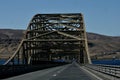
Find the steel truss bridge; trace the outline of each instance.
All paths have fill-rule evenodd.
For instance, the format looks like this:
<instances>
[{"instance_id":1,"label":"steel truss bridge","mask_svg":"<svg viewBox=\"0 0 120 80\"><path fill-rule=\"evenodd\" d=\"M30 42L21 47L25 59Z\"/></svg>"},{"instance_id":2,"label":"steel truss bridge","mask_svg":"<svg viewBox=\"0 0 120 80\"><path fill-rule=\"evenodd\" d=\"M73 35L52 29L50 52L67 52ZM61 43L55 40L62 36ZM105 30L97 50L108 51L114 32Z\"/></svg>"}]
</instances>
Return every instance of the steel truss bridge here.
<instances>
[{"instance_id":1,"label":"steel truss bridge","mask_svg":"<svg viewBox=\"0 0 120 80\"><path fill-rule=\"evenodd\" d=\"M90 64L91 62L88 49L88 45L86 35L85 26L83 16L81 13L73 13L75 14L69 13L71 14L36 14L31 20L28 26L23 39L22 40L14 54L5 62L5 64L0 66L0 79L3 79L8 78L8 79L5 80L22 80L20 79L29 80L40 80L38 79L47 80L62 80L60 79L69 80L76 80L80 79L85 80L120 80L120 66L110 65L103 65L99 64L95 65L96 64ZM63 60L67 62L54 62L54 60ZM73 60L76 60L72 62L72 64L65 63ZM28 74L24 73L34 72L32 71L36 71L36 72ZM19 74L25 74L25 75L18 76L16 75L21 75ZM13 77L11 76L15 76L17 77L10 78L8 77ZM85 65L80 65L80 64L84 64ZM60 66L59 67L55 67L56 66ZM55 68L51 68L49 67L53 67ZM74 62L77 61L78 63ZM43 70L40 69L45 69Z\"/></svg>"},{"instance_id":2,"label":"steel truss bridge","mask_svg":"<svg viewBox=\"0 0 120 80\"><path fill-rule=\"evenodd\" d=\"M40 61L48 61L57 60L61 59L67 61L75 59L77 60L77 62L82 64L91 63L91 62L88 49L88 45L86 35L84 19L82 14L80 13L71 13L69 14L37 14L34 16L33 17L28 25L27 29L25 33L24 37L18 47L14 54L6 61L4 65L11 64L39 64Z\"/></svg>"}]
</instances>

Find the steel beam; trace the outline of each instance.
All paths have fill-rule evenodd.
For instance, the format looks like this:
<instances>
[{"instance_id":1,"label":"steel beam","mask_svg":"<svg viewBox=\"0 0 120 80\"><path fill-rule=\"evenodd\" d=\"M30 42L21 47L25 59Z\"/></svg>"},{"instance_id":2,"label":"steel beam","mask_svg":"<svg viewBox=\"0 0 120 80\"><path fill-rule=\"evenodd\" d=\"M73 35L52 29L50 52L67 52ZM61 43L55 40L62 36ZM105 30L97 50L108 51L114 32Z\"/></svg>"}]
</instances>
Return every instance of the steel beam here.
<instances>
[{"instance_id":1,"label":"steel beam","mask_svg":"<svg viewBox=\"0 0 120 80\"><path fill-rule=\"evenodd\" d=\"M63 58L66 56L70 58L76 58L78 62L82 64L91 63L90 57L89 55L87 39L84 20L83 17L84 16L80 13L73 13L63 14L59 13L61 14L37 14L34 16L33 17L28 25L24 38L16 51L11 57L5 64L5 65L10 63L13 59L17 59L19 64L20 64L22 60L22 64L31 64L36 61L38 62L42 60L51 60L53 55L55 58L59 57ZM57 55L58 54L60 55Z\"/></svg>"}]
</instances>

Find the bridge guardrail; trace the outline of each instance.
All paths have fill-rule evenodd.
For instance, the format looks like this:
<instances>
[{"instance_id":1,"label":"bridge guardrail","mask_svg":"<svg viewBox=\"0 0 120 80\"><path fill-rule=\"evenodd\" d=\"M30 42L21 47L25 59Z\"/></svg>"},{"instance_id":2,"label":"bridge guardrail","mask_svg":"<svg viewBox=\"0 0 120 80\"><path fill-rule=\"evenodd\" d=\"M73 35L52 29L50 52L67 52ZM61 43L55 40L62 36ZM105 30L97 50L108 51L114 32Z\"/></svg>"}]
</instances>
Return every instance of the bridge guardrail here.
<instances>
[{"instance_id":1,"label":"bridge guardrail","mask_svg":"<svg viewBox=\"0 0 120 80\"><path fill-rule=\"evenodd\" d=\"M96 71L101 72L108 75L115 77L120 78L120 66L114 65L110 65L96 64L88 64L90 65L85 65L85 67L87 67Z\"/></svg>"}]
</instances>

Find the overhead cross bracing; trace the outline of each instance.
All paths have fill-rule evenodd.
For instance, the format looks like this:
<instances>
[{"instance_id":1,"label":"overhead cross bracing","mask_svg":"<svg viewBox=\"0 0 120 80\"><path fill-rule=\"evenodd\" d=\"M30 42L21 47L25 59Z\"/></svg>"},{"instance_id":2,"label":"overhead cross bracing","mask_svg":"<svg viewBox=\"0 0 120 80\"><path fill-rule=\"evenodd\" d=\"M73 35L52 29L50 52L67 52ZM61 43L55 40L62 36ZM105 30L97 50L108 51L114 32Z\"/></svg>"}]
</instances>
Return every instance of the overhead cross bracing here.
<instances>
[{"instance_id":1,"label":"overhead cross bracing","mask_svg":"<svg viewBox=\"0 0 120 80\"><path fill-rule=\"evenodd\" d=\"M16 60L16 63L21 64L34 64L34 62L45 61L50 61L56 59L70 59L68 60L76 59L77 61L78 62L82 64L87 63L91 63L90 57L89 54L87 41L85 27L83 16L81 13L73 13L68 14L36 14L31 20L27 28L24 38L16 51L12 56L5 64L7 64L11 62L15 63L14 60Z\"/></svg>"}]
</instances>

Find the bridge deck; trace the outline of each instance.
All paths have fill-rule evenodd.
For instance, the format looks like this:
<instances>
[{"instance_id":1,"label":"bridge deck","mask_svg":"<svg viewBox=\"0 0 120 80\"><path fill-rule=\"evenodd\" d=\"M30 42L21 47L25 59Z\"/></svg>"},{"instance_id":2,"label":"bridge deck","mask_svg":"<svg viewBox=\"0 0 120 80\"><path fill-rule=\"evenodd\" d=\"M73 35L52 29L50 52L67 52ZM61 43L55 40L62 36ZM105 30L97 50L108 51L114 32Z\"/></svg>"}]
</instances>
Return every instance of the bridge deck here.
<instances>
[{"instance_id":1,"label":"bridge deck","mask_svg":"<svg viewBox=\"0 0 120 80\"><path fill-rule=\"evenodd\" d=\"M89 74L83 70L82 70L78 64L74 63L72 64L71 64L63 66L52 68L47 69L34 72L33 72L26 74L10 78L4 80L96 80L98 79L94 77Z\"/></svg>"}]
</instances>

